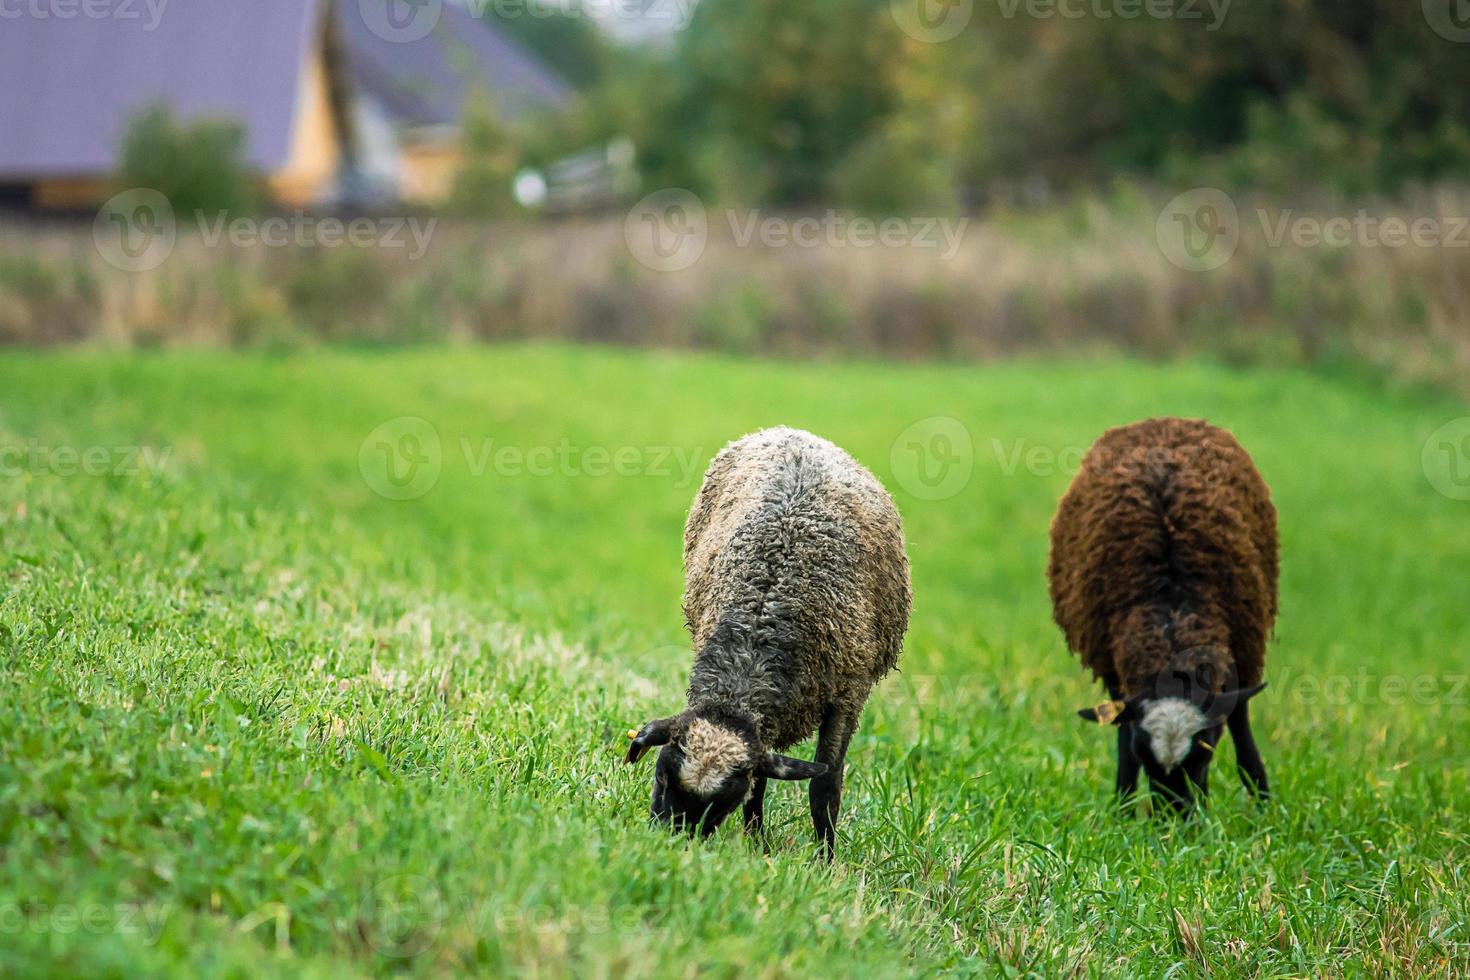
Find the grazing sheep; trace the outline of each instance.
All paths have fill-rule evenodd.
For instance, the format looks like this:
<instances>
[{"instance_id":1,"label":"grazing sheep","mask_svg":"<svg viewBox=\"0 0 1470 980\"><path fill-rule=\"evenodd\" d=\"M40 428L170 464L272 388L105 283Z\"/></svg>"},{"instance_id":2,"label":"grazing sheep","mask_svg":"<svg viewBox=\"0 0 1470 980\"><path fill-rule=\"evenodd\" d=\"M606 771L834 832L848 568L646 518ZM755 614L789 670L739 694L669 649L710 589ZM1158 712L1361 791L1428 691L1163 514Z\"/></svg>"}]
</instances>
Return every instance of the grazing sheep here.
<instances>
[{"instance_id":1,"label":"grazing sheep","mask_svg":"<svg viewBox=\"0 0 1470 980\"><path fill-rule=\"evenodd\" d=\"M1240 776L1248 789L1263 798L1268 794L1267 775L1249 725L1248 699L1262 689L1267 640L1277 613L1278 549L1275 512L1267 488L1248 454L1229 432L1200 421L1164 417L1109 430L1092 446L1052 522L1049 579L1055 619L1071 648L1105 686L1114 701L1078 712L1087 720L1118 726L1118 793L1126 800L1135 790L1141 764L1154 792L1184 813L1193 794L1206 795L1209 763L1227 721L1235 744Z\"/></svg>"},{"instance_id":2,"label":"grazing sheep","mask_svg":"<svg viewBox=\"0 0 1470 980\"><path fill-rule=\"evenodd\" d=\"M815 832L829 860L833 854L846 751L872 687L897 664L910 610L909 572L900 519L892 500L872 474L837 446L806 432L782 427L761 431L729 444L711 463L686 523L684 611L696 652L683 713L645 723L632 737L626 760L635 762L654 746L663 746L656 766L651 812L656 820L707 836L740 804L748 832L761 830L766 780L812 780L809 796ZM776 753L817 733L816 761L810 763Z\"/></svg>"}]
</instances>

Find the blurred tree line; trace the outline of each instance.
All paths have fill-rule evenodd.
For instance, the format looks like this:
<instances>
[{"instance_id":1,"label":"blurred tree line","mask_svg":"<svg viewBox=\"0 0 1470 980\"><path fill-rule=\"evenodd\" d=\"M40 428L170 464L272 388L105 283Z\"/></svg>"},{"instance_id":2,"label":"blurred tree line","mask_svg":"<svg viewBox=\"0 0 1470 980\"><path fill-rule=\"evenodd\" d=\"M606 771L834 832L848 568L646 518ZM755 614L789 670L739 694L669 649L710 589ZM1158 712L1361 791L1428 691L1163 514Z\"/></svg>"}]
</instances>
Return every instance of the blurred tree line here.
<instances>
[{"instance_id":1,"label":"blurred tree line","mask_svg":"<svg viewBox=\"0 0 1470 980\"><path fill-rule=\"evenodd\" d=\"M1294 192L1312 188L1348 195L1396 191L1407 184L1465 177L1470 171L1470 23L1460 44L1434 27L1449 24L1458 0L1238 0L1037 0L975 0L962 33L945 41L923 40L904 30L890 0L700 0L690 25L665 48L601 52L580 109L527 136L526 157L534 161L622 133L634 138L649 185L686 187L715 200L793 207L838 204L872 210L971 205L1038 186L1057 189L1109 183L1119 175Z\"/></svg>"},{"instance_id":2,"label":"blurred tree line","mask_svg":"<svg viewBox=\"0 0 1470 980\"><path fill-rule=\"evenodd\" d=\"M475 11L480 11L494 26L533 52L574 86L587 87L600 79L607 66L611 51L595 23L575 10L548 6L531 11L528 6L485 2L469 7Z\"/></svg>"},{"instance_id":3,"label":"blurred tree line","mask_svg":"<svg viewBox=\"0 0 1470 980\"><path fill-rule=\"evenodd\" d=\"M584 13L573 9L512 16L491 3L483 9L577 84L583 96L570 111L535 120L505 120L487 94L469 101L463 127L466 163L448 206L457 213L497 214L516 209L509 191L514 174L625 135L633 140L646 186L688 188L710 201L781 207L843 206L872 213L969 208L1140 178L1173 184L1354 197L1400 191L1409 185L1470 177L1470 23L1453 16L1467 0L800 0L699 0L690 23L665 45L623 47L612 44ZM159 109L138 119L124 146L123 186L161 187L183 204L206 200L248 209L242 133L222 123L176 124ZM905 8L965 14L958 35L937 41ZM664 11L691 0L655 0Z\"/></svg>"}]
</instances>

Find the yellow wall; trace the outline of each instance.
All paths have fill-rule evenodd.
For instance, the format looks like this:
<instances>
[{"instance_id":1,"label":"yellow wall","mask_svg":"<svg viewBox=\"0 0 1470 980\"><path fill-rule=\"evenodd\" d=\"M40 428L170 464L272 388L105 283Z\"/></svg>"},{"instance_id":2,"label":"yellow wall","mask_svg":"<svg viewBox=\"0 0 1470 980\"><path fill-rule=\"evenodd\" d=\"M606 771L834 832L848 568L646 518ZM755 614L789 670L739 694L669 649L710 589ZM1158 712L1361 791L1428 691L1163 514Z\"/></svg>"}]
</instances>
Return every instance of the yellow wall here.
<instances>
[{"instance_id":1,"label":"yellow wall","mask_svg":"<svg viewBox=\"0 0 1470 980\"><path fill-rule=\"evenodd\" d=\"M341 135L333 118L322 48L319 43L314 48L300 82L290 154L285 166L270 176L268 182L272 197L281 203L296 206L306 206L318 199L336 177L341 160Z\"/></svg>"},{"instance_id":2,"label":"yellow wall","mask_svg":"<svg viewBox=\"0 0 1470 980\"><path fill-rule=\"evenodd\" d=\"M78 177L74 178L60 178L37 181L32 187L31 206L38 209L60 210L73 210L95 208L107 198L112 187L109 179L98 177Z\"/></svg>"},{"instance_id":3,"label":"yellow wall","mask_svg":"<svg viewBox=\"0 0 1470 980\"><path fill-rule=\"evenodd\" d=\"M405 144L401 146L400 171L398 193L403 200L415 203L439 203L448 197L461 164L462 156L457 142L437 143Z\"/></svg>"}]
</instances>

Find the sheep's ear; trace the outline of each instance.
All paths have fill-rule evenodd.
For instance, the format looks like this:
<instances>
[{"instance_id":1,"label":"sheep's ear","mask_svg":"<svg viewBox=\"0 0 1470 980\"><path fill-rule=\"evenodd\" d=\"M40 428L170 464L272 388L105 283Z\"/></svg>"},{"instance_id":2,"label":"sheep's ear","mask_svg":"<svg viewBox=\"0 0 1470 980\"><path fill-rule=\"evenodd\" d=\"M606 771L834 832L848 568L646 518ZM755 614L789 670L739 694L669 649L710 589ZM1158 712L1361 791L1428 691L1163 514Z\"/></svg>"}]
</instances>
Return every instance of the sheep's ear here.
<instances>
[{"instance_id":1,"label":"sheep's ear","mask_svg":"<svg viewBox=\"0 0 1470 980\"><path fill-rule=\"evenodd\" d=\"M648 722L639 730L629 732L630 742L625 761L630 764L638 762L649 749L667 744L670 740L674 716Z\"/></svg>"},{"instance_id":2,"label":"sheep's ear","mask_svg":"<svg viewBox=\"0 0 1470 980\"><path fill-rule=\"evenodd\" d=\"M1100 725L1133 723L1139 717L1139 702L1115 700L1079 710L1078 714L1082 719Z\"/></svg>"},{"instance_id":3,"label":"sheep's ear","mask_svg":"<svg viewBox=\"0 0 1470 980\"><path fill-rule=\"evenodd\" d=\"M826 764L806 761L768 752L757 769L757 775L779 780L804 780L823 775L829 770Z\"/></svg>"},{"instance_id":4,"label":"sheep's ear","mask_svg":"<svg viewBox=\"0 0 1470 980\"><path fill-rule=\"evenodd\" d=\"M1209 726L1211 727L1225 723L1236 707L1253 697L1267 686L1266 681L1261 684L1248 688L1222 692L1214 697L1206 712Z\"/></svg>"}]
</instances>

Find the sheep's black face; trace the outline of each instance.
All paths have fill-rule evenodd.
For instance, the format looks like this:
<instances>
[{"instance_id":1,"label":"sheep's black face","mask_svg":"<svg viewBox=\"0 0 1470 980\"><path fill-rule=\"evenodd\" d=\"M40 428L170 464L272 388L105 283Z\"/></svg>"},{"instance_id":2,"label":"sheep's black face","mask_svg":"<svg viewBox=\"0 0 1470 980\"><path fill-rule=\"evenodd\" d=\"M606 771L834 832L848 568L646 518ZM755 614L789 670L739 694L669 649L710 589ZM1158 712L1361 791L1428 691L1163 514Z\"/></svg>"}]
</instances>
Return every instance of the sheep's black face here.
<instances>
[{"instance_id":1,"label":"sheep's black face","mask_svg":"<svg viewBox=\"0 0 1470 980\"><path fill-rule=\"evenodd\" d=\"M1206 796L1208 791L1208 773L1214 750L1223 734L1223 725L1210 725L1201 713L1200 720L1206 722L1203 728L1186 722L1173 729L1157 722L1152 732L1141 723L1130 726L1131 748L1148 776L1153 793L1177 813L1182 814L1189 812L1197 800Z\"/></svg>"},{"instance_id":2,"label":"sheep's black face","mask_svg":"<svg viewBox=\"0 0 1470 980\"><path fill-rule=\"evenodd\" d=\"M650 813L653 820L687 833L708 836L749 797L757 764L767 759L757 746L755 728L749 720L719 712L705 711L652 721L633 734L627 761L635 762L652 747L662 746L657 760Z\"/></svg>"},{"instance_id":3,"label":"sheep's black face","mask_svg":"<svg viewBox=\"0 0 1470 980\"><path fill-rule=\"evenodd\" d=\"M1128 750L1147 774L1154 793L1179 813L1189 812L1196 801L1207 796L1208 770L1230 714L1266 685L1186 697L1138 697L1107 703L1078 712L1086 720L1120 727Z\"/></svg>"},{"instance_id":4,"label":"sheep's black face","mask_svg":"<svg viewBox=\"0 0 1470 980\"><path fill-rule=\"evenodd\" d=\"M650 814L652 819L673 829L692 836L697 830L701 837L708 836L749 797L754 773L748 768L731 770L716 778L707 778L692 789L688 784L692 765L680 745L674 743L663 747L656 766Z\"/></svg>"},{"instance_id":5,"label":"sheep's black face","mask_svg":"<svg viewBox=\"0 0 1470 980\"><path fill-rule=\"evenodd\" d=\"M709 710L650 721L637 731L629 731L628 763L636 763L652 748L662 746L656 767L650 814L653 820L686 833L707 836L751 796L756 779L807 780L827 774L828 766L764 751L759 744L754 725L747 719L727 713Z\"/></svg>"}]
</instances>

